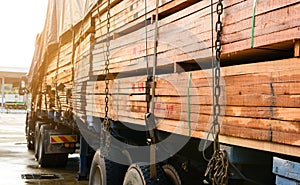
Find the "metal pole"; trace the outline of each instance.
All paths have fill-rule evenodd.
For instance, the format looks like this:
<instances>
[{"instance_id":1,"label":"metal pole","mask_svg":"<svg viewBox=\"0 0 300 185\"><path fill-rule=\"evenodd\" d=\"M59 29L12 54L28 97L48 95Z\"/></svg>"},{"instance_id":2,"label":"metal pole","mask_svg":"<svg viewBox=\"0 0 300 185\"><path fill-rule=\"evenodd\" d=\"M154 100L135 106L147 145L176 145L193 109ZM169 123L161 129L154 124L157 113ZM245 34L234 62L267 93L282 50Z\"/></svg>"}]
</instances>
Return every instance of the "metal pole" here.
<instances>
[{"instance_id":1,"label":"metal pole","mask_svg":"<svg viewBox=\"0 0 300 185\"><path fill-rule=\"evenodd\" d=\"M4 87L5 81L5 77L2 77L2 87L1 85L2 89L2 94L1 107L3 111L4 109Z\"/></svg>"}]
</instances>

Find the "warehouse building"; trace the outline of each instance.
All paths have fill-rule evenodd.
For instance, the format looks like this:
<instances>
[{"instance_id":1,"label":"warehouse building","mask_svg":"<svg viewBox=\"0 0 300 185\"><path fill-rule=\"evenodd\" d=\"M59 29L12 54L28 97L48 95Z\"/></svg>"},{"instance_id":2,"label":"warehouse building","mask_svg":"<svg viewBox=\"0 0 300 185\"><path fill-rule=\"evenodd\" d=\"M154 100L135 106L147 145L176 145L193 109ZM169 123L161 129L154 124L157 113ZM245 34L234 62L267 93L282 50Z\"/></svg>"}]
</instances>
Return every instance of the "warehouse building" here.
<instances>
[{"instance_id":1,"label":"warehouse building","mask_svg":"<svg viewBox=\"0 0 300 185\"><path fill-rule=\"evenodd\" d=\"M24 98L18 94L19 84L20 79L21 77L26 75L28 70L27 68L13 67L4 67L0 66L0 75L1 83L0 96L1 96L0 100L1 106L1 110L4 110L5 108L5 104L6 102L15 103L24 102Z\"/></svg>"}]
</instances>

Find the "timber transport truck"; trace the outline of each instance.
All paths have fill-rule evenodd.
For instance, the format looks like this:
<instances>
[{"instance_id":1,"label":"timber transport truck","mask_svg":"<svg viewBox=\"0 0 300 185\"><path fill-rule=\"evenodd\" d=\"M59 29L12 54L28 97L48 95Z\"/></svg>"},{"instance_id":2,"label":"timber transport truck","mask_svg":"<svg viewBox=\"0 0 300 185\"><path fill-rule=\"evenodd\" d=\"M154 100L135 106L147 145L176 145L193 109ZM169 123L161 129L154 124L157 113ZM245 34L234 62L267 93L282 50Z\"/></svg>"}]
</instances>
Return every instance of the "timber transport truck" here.
<instances>
[{"instance_id":1,"label":"timber transport truck","mask_svg":"<svg viewBox=\"0 0 300 185\"><path fill-rule=\"evenodd\" d=\"M36 48L26 84L20 92L28 94L31 98L26 124L26 132L29 149L34 149L36 158L41 166L65 166L69 155L79 149L80 157L78 179L89 179L90 184L97 185L148 185L243 184L300 184L300 0L121 0L49 0L44 30L36 38Z\"/></svg>"}]
</instances>

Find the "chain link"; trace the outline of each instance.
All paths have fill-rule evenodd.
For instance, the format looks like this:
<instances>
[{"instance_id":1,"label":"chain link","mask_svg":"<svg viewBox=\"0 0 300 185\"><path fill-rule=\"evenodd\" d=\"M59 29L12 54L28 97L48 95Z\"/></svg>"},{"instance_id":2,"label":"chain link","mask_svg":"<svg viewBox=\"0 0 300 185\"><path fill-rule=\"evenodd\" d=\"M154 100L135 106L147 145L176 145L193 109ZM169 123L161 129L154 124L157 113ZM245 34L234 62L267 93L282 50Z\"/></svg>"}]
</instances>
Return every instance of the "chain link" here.
<instances>
[{"instance_id":1,"label":"chain link","mask_svg":"<svg viewBox=\"0 0 300 185\"><path fill-rule=\"evenodd\" d=\"M107 35L106 42L106 49L105 56L106 54L105 69L105 76L106 74L105 81L105 119L108 119L108 109L109 96L108 98L109 92L109 69L110 59L109 61L110 53L110 32L109 34L110 30L110 0L108 0L107 3L108 3L107 8L107 30L106 37Z\"/></svg>"},{"instance_id":2,"label":"chain link","mask_svg":"<svg viewBox=\"0 0 300 185\"><path fill-rule=\"evenodd\" d=\"M227 173L229 165L229 164L228 160L223 160L226 159L227 159L227 154L225 150L217 150L213 155L211 160L209 161L207 171L206 169L205 176L209 175L209 177L212 181L214 185L226 185L228 176Z\"/></svg>"},{"instance_id":3,"label":"chain link","mask_svg":"<svg viewBox=\"0 0 300 185\"><path fill-rule=\"evenodd\" d=\"M209 179L211 179L213 185L226 185L228 177L228 168L229 164L226 152L225 150L220 150L220 146L219 139L220 128L219 117L221 113L221 107L220 102L221 90L220 79L221 77L220 62L222 46L221 39L223 28L222 21L221 23L221 18L223 11L223 7L222 0L219 0L217 4L217 9L216 11L218 16L217 21L215 26L215 30L217 34L215 43L214 44L216 58L213 63L214 82L213 97L214 102L213 107L213 126L212 124L214 135L214 153L211 159L208 164L205 174L205 176L209 175Z\"/></svg>"},{"instance_id":4,"label":"chain link","mask_svg":"<svg viewBox=\"0 0 300 185\"><path fill-rule=\"evenodd\" d=\"M220 130L220 128L219 117L221 113L220 98L221 92L220 79L221 75L220 66L220 59L222 47L221 39L222 33L222 27L221 16L223 12L223 9L222 0L219 0L217 6L217 11L218 19L216 23L215 32L216 30L217 35L215 43L216 60L215 60L213 68L214 68L214 75L215 79L214 84L214 93L213 97L215 101L213 109L214 113L214 120L213 124L216 136L215 137L215 141L217 145L217 149L216 147L215 150L219 150L218 137Z\"/></svg>"},{"instance_id":5,"label":"chain link","mask_svg":"<svg viewBox=\"0 0 300 185\"><path fill-rule=\"evenodd\" d=\"M111 16L110 12L111 6L110 0L108 0L107 3L107 22L106 26L107 30L106 35L106 40L105 63L105 111L105 117L102 124L102 129L100 135L100 149L103 155L106 156L109 154L109 151L111 139L111 135L110 130L111 132L111 127L108 115L109 107L109 69L110 59L109 61L110 53L110 20ZM100 19L100 15L97 16L99 16L99 20ZM98 13L99 14L99 10Z\"/></svg>"}]
</instances>

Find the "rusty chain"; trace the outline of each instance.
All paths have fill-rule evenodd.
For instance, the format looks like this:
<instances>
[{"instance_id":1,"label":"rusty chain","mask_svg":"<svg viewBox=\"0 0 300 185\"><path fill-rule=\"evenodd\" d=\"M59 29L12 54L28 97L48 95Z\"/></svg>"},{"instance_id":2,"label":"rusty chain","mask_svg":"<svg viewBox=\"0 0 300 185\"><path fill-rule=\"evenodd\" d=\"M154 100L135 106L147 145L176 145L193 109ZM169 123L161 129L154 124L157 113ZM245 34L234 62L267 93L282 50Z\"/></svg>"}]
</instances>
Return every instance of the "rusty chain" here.
<instances>
[{"instance_id":1,"label":"rusty chain","mask_svg":"<svg viewBox=\"0 0 300 185\"><path fill-rule=\"evenodd\" d=\"M109 106L108 108L109 96L108 98L109 92L109 69L110 59L109 61L110 53L110 32L109 34L110 30L110 0L108 0L107 3L108 3L107 8L107 25L106 42L106 49L105 53L106 57L105 66L105 100L105 119L108 119L108 112Z\"/></svg>"},{"instance_id":2,"label":"rusty chain","mask_svg":"<svg viewBox=\"0 0 300 185\"><path fill-rule=\"evenodd\" d=\"M211 160L209 161L207 171L206 169L205 176L207 176L208 175L210 180L212 181L214 185L226 185L227 183L228 176L227 171L228 173L229 162L227 159L227 154L225 150L218 150L214 152L214 153Z\"/></svg>"},{"instance_id":3,"label":"rusty chain","mask_svg":"<svg viewBox=\"0 0 300 185\"><path fill-rule=\"evenodd\" d=\"M214 79L213 86L213 122L212 129L214 137L214 153L208 164L205 174L212 181L213 185L226 185L228 180L228 168L229 164L226 151L220 149L219 137L220 129L219 117L221 113L220 97L221 93L220 79L221 77L220 62L222 46L221 39L223 26L221 21L221 17L223 12L223 7L222 0L219 0L217 4L217 9L216 11L218 16L217 21L215 26L215 30L217 34L215 43L214 44L216 54L215 59L212 66L213 70ZM213 4L210 5L213 6Z\"/></svg>"},{"instance_id":4,"label":"rusty chain","mask_svg":"<svg viewBox=\"0 0 300 185\"><path fill-rule=\"evenodd\" d=\"M107 22L106 26L107 30L106 36L106 40L105 63L105 117L102 124L102 133L100 133L100 149L103 155L106 156L109 154L109 151L111 139L111 135L110 133L111 127L108 115L109 109L109 69L110 59L109 61L110 53L110 20L111 16L110 12L111 6L110 0L108 0L107 3ZM100 19L100 12L98 11L99 21Z\"/></svg>"}]
</instances>

